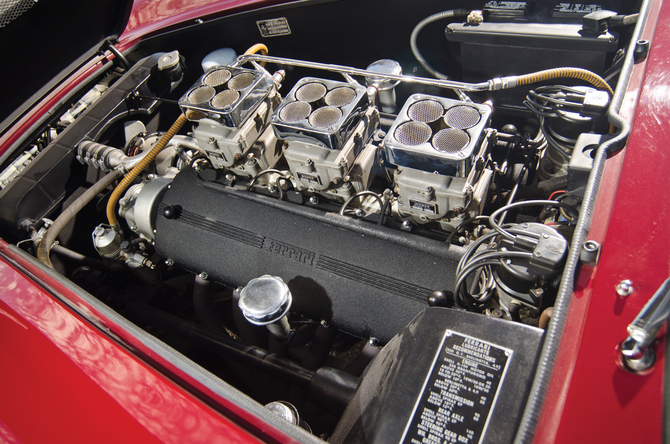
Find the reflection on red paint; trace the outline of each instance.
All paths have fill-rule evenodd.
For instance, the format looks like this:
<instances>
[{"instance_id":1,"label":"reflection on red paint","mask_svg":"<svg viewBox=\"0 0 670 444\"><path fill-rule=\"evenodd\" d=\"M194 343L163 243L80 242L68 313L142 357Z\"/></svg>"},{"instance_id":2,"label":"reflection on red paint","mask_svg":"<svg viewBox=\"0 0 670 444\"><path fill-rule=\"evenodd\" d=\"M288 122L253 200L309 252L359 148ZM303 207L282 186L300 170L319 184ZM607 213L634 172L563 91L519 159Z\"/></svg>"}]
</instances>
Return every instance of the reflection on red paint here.
<instances>
[{"instance_id":1,"label":"reflection on red paint","mask_svg":"<svg viewBox=\"0 0 670 444\"><path fill-rule=\"evenodd\" d=\"M186 22L215 14L220 15L225 12L253 6L258 7L262 3L278 3L265 0L171 0L138 0L133 3L132 10L126 27L120 39L124 48L128 42L133 42L150 33L176 24Z\"/></svg>"},{"instance_id":2,"label":"reflection on red paint","mask_svg":"<svg viewBox=\"0 0 670 444\"><path fill-rule=\"evenodd\" d=\"M37 354L44 351L45 344L56 349L69 360L98 388L122 408L128 419L136 422L158 441L167 443L196 442L221 443L258 442L230 422L171 383L64 308L35 285L5 263L0 261L0 310L4 316L0 316L0 344L15 341L22 344L22 352L27 344L33 344L35 349L24 352ZM0 365L10 363L13 370L22 365L7 353L11 346L0 345ZM22 436L9 422L1 423L0 434L3 441L12 442L7 436L14 436L12 430ZM10 381L0 369L0 384L25 384L26 394L33 386L30 381ZM76 385L78 379L69 374L60 383L71 384L72 392L81 388ZM102 404L80 406L85 409L100 410L100 415L107 415ZM35 410L28 406L16 406L25 409L25 415L35 414L39 409ZM123 432L125 424L117 423L110 426L122 428L112 434ZM44 362L44 373L48 375L51 362ZM25 333L18 333L17 323ZM39 416L31 419L39 424ZM17 387L12 387L13 393L17 393Z\"/></svg>"},{"instance_id":3,"label":"reflection on red paint","mask_svg":"<svg viewBox=\"0 0 670 444\"><path fill-rule=\"evenodd\" d=\"M4 444L20 444L21 442L13 433L5 423L0 420L0 442Z\"/></svg>"}]
</instances>

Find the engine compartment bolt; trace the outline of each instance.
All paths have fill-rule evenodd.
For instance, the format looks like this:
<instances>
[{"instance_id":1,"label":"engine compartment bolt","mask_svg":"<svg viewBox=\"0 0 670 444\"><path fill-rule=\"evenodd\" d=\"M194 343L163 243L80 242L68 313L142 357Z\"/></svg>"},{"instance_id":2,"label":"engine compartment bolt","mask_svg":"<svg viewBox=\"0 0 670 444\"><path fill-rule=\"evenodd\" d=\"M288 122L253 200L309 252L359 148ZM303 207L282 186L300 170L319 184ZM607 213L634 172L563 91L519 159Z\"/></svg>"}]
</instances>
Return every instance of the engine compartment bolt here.
<instances>
[{"instance_id":1,"label":"engine compartment bolt","mask_svg":"<svg viewBox=\"0 0 670 444\"><path fill-rule=\"evenodd\" d=\"M309 200L311 204L313 204L315 205L319 203L319 200L317 196L311 196Z\"/></svg>"},{"instance_id":2,"label":"engine compartment bolt","mask_svg":"<svg viewBox=\"0 0 670 444\"><path fill-rule=\"evenodd\" d=\"M379 344L379 340L375 337L370 337L369 341L370 345L374 346L378 346Z\"/></svg>"},{"instance_id":3,"label":"engine compartment bolt","mask_svg":"<svg viewBox=\"0 0 670 444\"><path fill-rule=\"evenodd\" d=\"M618 295L624 297L628 296L633 293L634 289L632 285L632 281L630 279L627 279L623 280L617 285L616 290Z\"/></svg>"},{"instance_id":4,"label":"engine compartment bolt","mask_svg":"<svg viewBox=\"0 0 670 444\"><path fill-rule=\"evenodd\" d=\"M329 322L325 320L321 320L320 325L321 323L321 326L325 328L329 328L330 326Z\"/></svg>"},{"instance_id":5,"label":"engine compartment bolt","mask_svg":"<svg viewBox=\"0 0 670 444\"><path fill-rule=\"evenodd\" d=\"M580 252L580 261L587 265L595 266L598 261L598 256L600 248L600 245L597 241L589 240L584 243Z\"/></svg>"},{"instance_id":6,"label":"engine compartment bolt","mask_svg":"<svg viewBox=\"0 0 670 444\"><path fill-rule=\"evenodd\" d=\"M407 230L411 228L412 226L411 222L408 221L408 220L404 220L402 224L402 228Z\"/></svg>"},{"instance_id":7,"label":"engine compartment bolt","mask_svg":"<svg viewBox=\"0 0 670 444\"><path fill-rule=\"evenodd\" d=\"M277 192L277 187L272 185L268 187L268 191L273 194Z\"/></svg>"},{"instance_id":8,"label":"engine compartment bolt","mask_svg":"<svg viewBox=\"0 0 670 444\"><path fill-rule=\"evenodd\" d=\"M208 274L205 272L200 272L202 273L198 273L200 274L198 275L201 279L206 280L208 279Z\"/></svg>"},{"instance_id":9,"label":"engine compartment bolt","mask_svg":"<svg viewBox=\"0 0 670 444\"><path fill-rule=\"evenodd\" d=\"M165 264L169 267L173 266L174 265L174 261L171 259L166 259L165 262Z\"/></svg>"},{"instance_id":10,"label":"engine compartment bolt","mask_svg":"<svg viewBox=\"0 0 670 444\"><path fill-rule=\"evenodd\" d=\"M450 298L453 302L453 293L446 291L441 291L438 290L431 292L427 299L428 306L434 307L445 307L449 306ZM449 293L449 295L446 294Z\"/></svg>"},{"instance_id":11,"label":"engine compartment bolt","mask_svg":"<svg viewBox=\"0 0 670 444\"><path fill-rule=\"evenodd\" d=\"M173 219L178 218L181 212L181 206L179 205L168 205L164 208L163 212L163 216L168 219Z\"/></svg>"},{"instance_id":12,"label":"engine compartment bolt","mask_svg":"<svg viewBox=\"0 0 670 444\"><path fill-rule=\"evenodd\" d=\"M358 208L355 211L356 216L361 217L363 217L365 213L364 212L362 209Z\"/></svg>"}]
</instances>

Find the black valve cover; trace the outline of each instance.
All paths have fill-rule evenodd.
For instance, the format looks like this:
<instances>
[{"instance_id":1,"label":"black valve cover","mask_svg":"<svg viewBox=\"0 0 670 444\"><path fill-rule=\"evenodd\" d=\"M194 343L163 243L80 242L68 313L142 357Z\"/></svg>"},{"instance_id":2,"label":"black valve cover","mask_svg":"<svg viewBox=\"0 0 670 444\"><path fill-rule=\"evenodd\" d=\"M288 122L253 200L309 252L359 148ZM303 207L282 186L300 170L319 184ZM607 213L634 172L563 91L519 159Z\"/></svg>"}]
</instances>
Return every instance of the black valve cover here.
<instances>
[{"instance_id":1,"label":"black valve cover","mask_svg":"<svg viewBox=\"0 0 670 444\"><path fill-rule=\"evenodd\" d=\"M313 318L327 320L342 330L364 339L375 337L385 344L427 305L427 297L435 290L450 290L453 286L456 265L463 252L462 248L371 223L249 192L217 183L198 180L189 170L179 173L159 205L156 227L156 248L160 255L193 272L205 272L216 280L233 287L244 286L252 279L265 274L279 276L288 284L293 296L292 310ZM178 217L168 211L170 218L164 217L163 210L168 205L181 207Z\"/></svg>"}]
</instances>

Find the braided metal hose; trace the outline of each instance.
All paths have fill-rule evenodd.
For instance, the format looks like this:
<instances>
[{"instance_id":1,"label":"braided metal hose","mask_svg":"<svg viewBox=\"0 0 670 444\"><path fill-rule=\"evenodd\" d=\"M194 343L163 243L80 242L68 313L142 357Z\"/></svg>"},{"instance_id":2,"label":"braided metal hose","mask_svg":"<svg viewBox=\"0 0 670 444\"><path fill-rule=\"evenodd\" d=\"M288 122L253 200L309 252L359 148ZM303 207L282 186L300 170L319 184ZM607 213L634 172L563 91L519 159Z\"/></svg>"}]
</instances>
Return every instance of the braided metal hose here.
<instances>
[{"instance_id":1,"label":"braided metal hose","mask_svg":"<svg viewBox=\"0 0 670 444\"><path fill-rule=\"evenodd\" d=\"M585 81L593 85L600 90L605 90L612 95L614 94L612 89L604 79L592 72L581 68L567 67L562 67L560 68L554 68L518 76L516 76L516 85L519 86L526 85L552 79L563 78L573 78Z\"/></svg>"}]
</instances>

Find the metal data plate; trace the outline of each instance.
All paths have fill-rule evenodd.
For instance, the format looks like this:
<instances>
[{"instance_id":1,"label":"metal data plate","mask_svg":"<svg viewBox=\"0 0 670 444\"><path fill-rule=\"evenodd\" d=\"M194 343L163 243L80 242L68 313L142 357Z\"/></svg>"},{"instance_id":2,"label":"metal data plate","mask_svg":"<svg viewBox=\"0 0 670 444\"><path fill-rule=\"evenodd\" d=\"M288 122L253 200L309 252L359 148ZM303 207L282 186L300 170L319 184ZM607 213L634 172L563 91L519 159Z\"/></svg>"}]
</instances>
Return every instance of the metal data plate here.
<instances>
[{"instance_id":1,"label":"metal data plate","mask_svg":"<svg viewBox=\"0 0 670 444\"><path fill-rule=\"evenodd\" d=\"M273 81L271 77L260 71L224 66L215 66L206 72L178 102L184 112L189 110L199 112L226 127L233 128L239 127L267 96L273 87Z\"/></svg>"},{"instance_id":2,"label":"metal data plate","mask_svg":"<svg viewBox=\"0 0 670 444\"><path fill-rule=\"evenodd\" d=\"M472 158L482 138L484 129L489 123L491 110L489 106L414 93L400 111L383 142L387 158L391 164L431 172L436 172L453 177L466 177L470 170Z\"/></svg>"},{"instance_id":3,"label":"metal data plate","mask_svg":"<svg viewBox=\"0 0 670 444\"><path fill-rule=\"evenodd\" d=\"M483 441L501 387L508 369L508 364L513 354L513 350L503 347L466 335L447 330L433 362L432 368L425 381L421 395L417 400L411 420L407 425L402 442L406 444L429 442L467 442L478 443Z\"/></svg>"}]
</instances>

